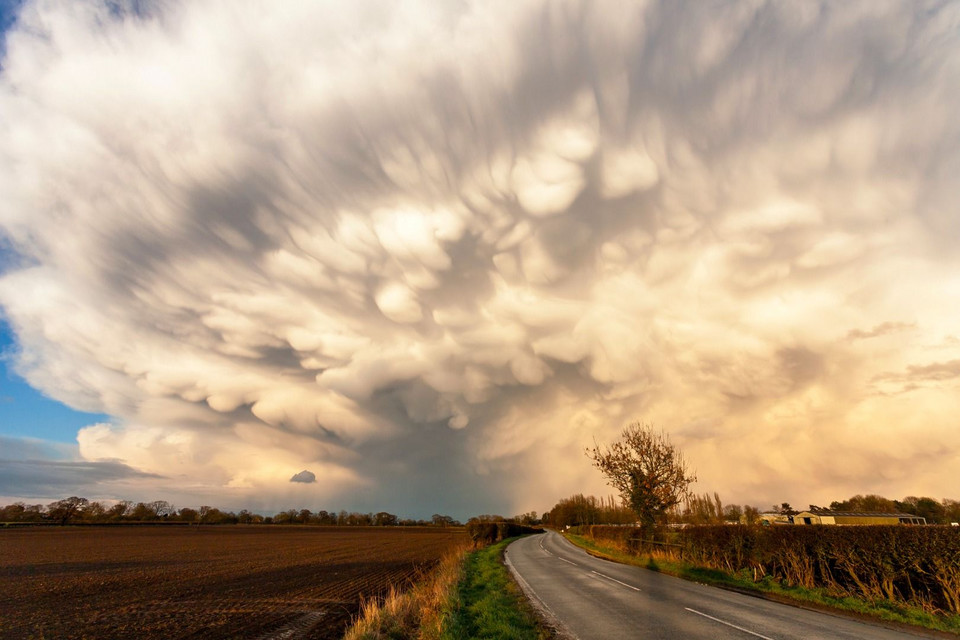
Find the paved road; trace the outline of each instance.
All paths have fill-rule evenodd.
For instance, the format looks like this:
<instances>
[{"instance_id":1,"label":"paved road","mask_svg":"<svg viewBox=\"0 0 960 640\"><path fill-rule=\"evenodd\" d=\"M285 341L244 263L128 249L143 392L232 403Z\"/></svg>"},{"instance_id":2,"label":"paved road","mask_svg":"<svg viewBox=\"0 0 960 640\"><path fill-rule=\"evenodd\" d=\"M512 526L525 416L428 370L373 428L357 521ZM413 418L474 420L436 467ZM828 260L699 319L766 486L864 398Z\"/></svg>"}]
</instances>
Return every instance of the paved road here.
<instances>
[{"instance_id":1,"label":"paved road","mask_svg":"<svg viewBox=\"0 0 960 640\"><path fill-rule=\"evenodd\" d=\"M618 564L590 556L550 530L544 534L524 537L508 546L507 562L532 601L570 637L585 640L642 639L647 640L670 639L751 640L821 639L882 640L915 637L911 634L826 614L805 610L699 584L637 567Z\"/></svg>"}]
</instances>

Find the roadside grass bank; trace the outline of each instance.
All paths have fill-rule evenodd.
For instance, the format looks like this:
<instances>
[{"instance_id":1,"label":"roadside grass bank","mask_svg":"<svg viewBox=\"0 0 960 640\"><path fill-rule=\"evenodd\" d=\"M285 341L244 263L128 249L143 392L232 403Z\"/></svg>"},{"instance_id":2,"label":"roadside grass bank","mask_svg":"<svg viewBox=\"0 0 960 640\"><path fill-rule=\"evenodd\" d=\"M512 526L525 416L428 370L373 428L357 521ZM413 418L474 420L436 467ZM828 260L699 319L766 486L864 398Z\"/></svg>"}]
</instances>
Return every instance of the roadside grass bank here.
<instances>
[{"instance_id":1,"label":"roadside grass bank","mask_svg":"<svg viewBox=\"0 0 960 640\"><path fill-rule=\"evenodd\" d=\"M634 565L689 580L753 594L773 600L792 603L816 609L844 612L857 617L877 619L885 622L909 625L960 636L960 615L941 615L916 607L881 599L869 600L847 596L839 597L822 588L812 588L785 585L767 576L756 582L745 572L735 574L716 569L699 566L658 553L644 553L637 555L613 545L599 543L591 538L575 534L563 533L566 538L593 555L624 564Z\"/></svg>"},{"instance_id":2,"label":"roadside grass bank","mask_svg":"<svg viewBox=\"0 0 960 640\"><path fill-rule=\"evenodd\" d=\"M432 574L404 593L393 589L385 598L365 603L357 620L344 636L345 640L469 640L475 639L506 640L547 640L553 636L541 625L526 598L514 582L503 562L504 548L516 538L511 538L479 550L471 551L466 547L446 557Z\"/></svg>"},{"instance_id":3,"label":"roadside grass bank","mask_svg":"<svg viewBox=\"0 0 960 640\"><path fill-rule=\"evenodd\" d=\"M463 578L464 561L470 547L467 543L445 556L435 570L425 575L409 589L405 591L392 587L384 598L372 599L363 603L358 617L347 631L343 640L379 640L386 639L397 640L406 639L441 640L443 627L457 601L457 586Z\"/></svg>"},{"instance_id":4,"label":"roadside grass bank","mask_svg":"<svg viewBox=\"0 0 960 640\"><path fill-rule=\"evenodd\" d=\"M526 597L515 583L503 561L504 548L516 538L511 538L467 555L464 565L464 576L458 586L456 606L452 611L441 639L446 640L476 639L505 640L546 640L553 636L541 626Z\"/></svg>"}]
</instances>

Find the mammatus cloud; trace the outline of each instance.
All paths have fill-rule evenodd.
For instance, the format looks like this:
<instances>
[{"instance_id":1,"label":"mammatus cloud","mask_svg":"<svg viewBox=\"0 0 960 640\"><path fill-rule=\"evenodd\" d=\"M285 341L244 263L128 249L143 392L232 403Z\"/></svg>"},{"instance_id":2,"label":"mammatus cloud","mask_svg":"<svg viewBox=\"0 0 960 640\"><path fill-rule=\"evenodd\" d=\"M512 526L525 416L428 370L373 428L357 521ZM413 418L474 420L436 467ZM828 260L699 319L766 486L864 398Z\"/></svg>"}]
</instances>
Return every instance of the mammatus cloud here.
<instances>
[{"instance_id":1,"label":"mammatus cloud","mask_svg":"<svg viewBox=\"0 0 960 640\"><path fill-rule=\"evenodd\" d=\"M28 2L8 40L0 87L0 228L22 258L0 278L0 302L22 345L20 369L33 385L76 408L111 414L117 421L80 431L79 452L89 462L111 460L203 490L341 506L460 512L543 510L568 493L605 491L582 451L638 417L660 424L686 452L704 487L735 501L823 502L857 492L938 494L950 486L959 464L956 309L960 307L957 200L960 171L960 6L956 3L577 3L265 3L177 2L129 11L82 1ZM308 467L316 484L290 483L290 474Z\"/></svg>"},{"instance_id":2,"label":"mammatus cloud","mask_svg":"<svg viewBox=\"0 0 960 640\"><path fill-rule=\"evenodd\" d=\"M312 483L316 482L316 476L314 473L307 470L304 470L300 472L295 474L290 478L290 482L307 483Z\"/></svg>"}]
</instances>

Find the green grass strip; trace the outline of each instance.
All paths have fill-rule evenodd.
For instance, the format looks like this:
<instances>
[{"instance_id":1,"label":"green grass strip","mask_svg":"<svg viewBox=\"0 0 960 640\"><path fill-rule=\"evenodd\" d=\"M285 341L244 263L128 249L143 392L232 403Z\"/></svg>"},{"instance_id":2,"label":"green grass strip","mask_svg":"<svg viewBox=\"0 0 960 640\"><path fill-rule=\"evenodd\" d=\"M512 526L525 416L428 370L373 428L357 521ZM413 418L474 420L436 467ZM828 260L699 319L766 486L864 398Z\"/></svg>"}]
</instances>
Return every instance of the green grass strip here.
<instances>
[{"instance_id":1,"label":"green grass strip","mask_svg":"<svg viewBox=\"0 0 960 640\"><path fill-rule=\"evenodd\" d=\"M550 636L539 624L526 599L511 577L502 560L504 549L514 538L468 554L464 564L464 576L459 585L453 609L445 622L441 639L446 640L482 639L499 640L544 640Z\"/></svg>"},{"instance_id":2,"label":"green grass strip","mask_svg":"<svg viewBox=\"0 0 960 640\"><path fill-rule=\"evenodd\" d=\"M686 579L708 584L771 595L776 599L786 599L820 608L825 607L892 622L907 624L960 635L960 615L937 615L916 607L887 600L866 600L861 598L836 596L821 588L815 589L784 585L768 576L758 582L753 581L752 576L733 574L720 570L698 566L686 562L633 555L618 549L598 544L595 540L574 534L564 534L570 541L591 553L620 563L638 566Z\"/></svg>"}]
</instances>

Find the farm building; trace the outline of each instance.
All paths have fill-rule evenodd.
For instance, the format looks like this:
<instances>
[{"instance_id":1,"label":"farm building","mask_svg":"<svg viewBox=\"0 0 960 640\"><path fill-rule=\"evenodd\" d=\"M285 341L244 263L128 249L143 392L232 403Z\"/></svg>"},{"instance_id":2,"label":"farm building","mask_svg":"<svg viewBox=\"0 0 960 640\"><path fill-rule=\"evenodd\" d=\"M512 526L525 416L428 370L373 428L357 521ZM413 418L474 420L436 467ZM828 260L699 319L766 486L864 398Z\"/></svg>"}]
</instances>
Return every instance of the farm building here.
<instances>
[{"instance_id":1,"label":"farm building","mask_svg":"<svg viewBox=\"0 0 960 640\"><path fill-rule=\"evenodd\" d=\"M836 525L886 525L909 524L921 525L926 524L925 518L911 514L901 513L863 512L837 511L826 509L814 508L807 511L800 512L792 517L794 524L802 525L809 524Z\"/></svg>"}]
</instances>

